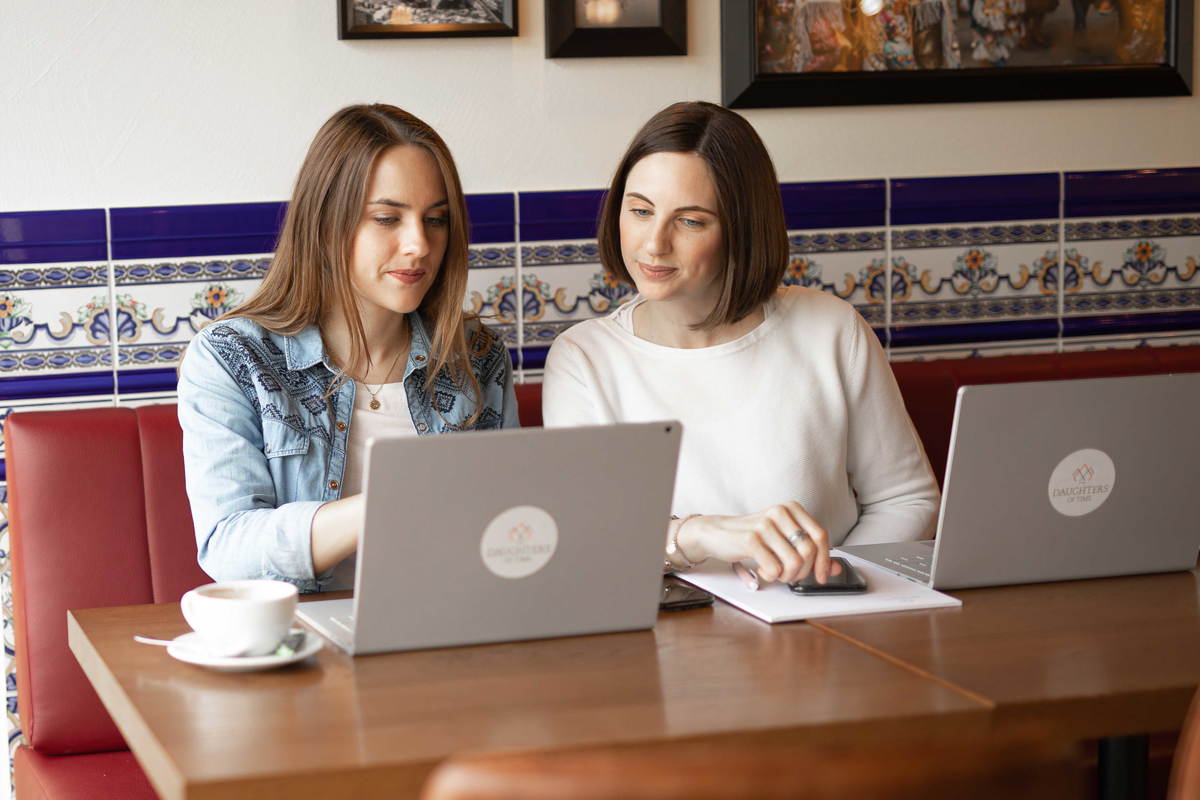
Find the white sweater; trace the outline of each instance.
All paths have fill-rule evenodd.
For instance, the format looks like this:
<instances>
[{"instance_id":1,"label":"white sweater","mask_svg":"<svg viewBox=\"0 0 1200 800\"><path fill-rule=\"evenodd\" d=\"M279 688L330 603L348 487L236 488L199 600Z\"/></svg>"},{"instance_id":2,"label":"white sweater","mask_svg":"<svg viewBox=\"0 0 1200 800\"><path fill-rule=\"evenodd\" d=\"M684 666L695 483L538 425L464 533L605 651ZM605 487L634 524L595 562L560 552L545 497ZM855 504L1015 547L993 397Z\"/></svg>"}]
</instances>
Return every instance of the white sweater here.
<instances>
[{"instance_id":1,"label":"white sweater","mask_svg":"<svg viewBox=\"0 0 1200 800\"><path fill-rule=\"evenodd\" d=\"M884 353L871 329L851 305L827 293L798 287L781 289L766 306L764 322L737 340L708 348L682 349L655 345L632 334L632 301L606 317L582 322L559 335L547 358L543 391L543 417L548 427L677 419L684 425L672 513L748 514L788 500L796 500L828 531L833 545L921 539L932 536L939 500L937 485Z\"/></svg>"}]
</instances>

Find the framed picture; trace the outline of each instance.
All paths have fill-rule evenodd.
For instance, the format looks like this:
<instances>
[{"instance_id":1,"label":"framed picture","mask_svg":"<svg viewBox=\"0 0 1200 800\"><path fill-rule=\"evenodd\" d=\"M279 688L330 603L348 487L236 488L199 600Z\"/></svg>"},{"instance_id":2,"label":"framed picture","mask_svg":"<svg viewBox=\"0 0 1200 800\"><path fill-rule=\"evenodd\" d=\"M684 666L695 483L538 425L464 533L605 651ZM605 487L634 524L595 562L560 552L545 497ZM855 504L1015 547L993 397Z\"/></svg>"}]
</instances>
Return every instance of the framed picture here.
<instances>
[{"instance_id":1,"label":"framed picture","mask_svg":"<svg viewBox=\"0 0 1200 800\"><path fill-rule=\"evenodd\" d=\"M517 36L517 0L337 0L338 39L449 37L498 36Z\"/></svg>"},{"instance_id":2,"label":"framed picture","mask_svg":"<svg viewBox=\"0 0 1200 800\"><path fill-rule=\"evenodd\" d=\"M687 55L687 0L545 0L546 58L636 56Z\"/></svg>"},{"instance_id":3,"label":"framed picture","mask_svg":"<svg viewBox=\"0 0 1200 800\"><path fill-rule=\"evenodd\" d=\"M1193 0L721 0L722 103L733 108L1188 95L1192 92Z\"/></svg>"}]
</instances>

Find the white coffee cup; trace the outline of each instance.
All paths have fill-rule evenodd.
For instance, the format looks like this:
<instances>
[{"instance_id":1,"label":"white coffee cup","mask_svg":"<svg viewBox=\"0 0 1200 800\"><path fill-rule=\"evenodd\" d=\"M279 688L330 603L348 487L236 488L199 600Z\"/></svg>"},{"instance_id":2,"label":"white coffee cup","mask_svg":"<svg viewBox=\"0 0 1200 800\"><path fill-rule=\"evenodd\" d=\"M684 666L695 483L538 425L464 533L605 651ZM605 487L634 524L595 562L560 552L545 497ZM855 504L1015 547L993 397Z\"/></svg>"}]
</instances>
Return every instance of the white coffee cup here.
<instances>
[{"instance_id":1,"label":"white coffee cup","mask_svg":"<svg viewBox=\"0 0 1200 800\"><path fill-rule=\"evenodd\" d=\"M298 589L290 583L273 580L239 580L203 585L188 592L181 598L181 610L187 622L199 636L205 649L216 657L265 655L273 652L289 631L298 601Z\"/></svg>"}]
</instances>

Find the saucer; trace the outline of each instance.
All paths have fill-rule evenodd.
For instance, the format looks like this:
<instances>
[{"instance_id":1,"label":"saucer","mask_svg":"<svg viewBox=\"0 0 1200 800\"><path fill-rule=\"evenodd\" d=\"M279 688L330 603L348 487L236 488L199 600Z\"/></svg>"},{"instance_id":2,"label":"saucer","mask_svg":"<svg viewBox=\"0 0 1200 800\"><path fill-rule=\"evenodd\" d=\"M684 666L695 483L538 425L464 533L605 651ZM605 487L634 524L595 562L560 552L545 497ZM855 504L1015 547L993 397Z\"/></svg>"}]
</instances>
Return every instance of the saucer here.
<instances>
[{"instance_id":1,"label":"saucer","mask_svg":"<svg viewBox=\"0 0 1200 800\"><path fill-rule=\"evenodd\" d=\"M323 639L310 631L294 628L288 633L304 632L305 636L301 647L293 655L283 656L272 654L260 656L222 657L210 656L204 649L198 634L191 632L176 637L167 648L167 653L172 657L183 662L224 672L243 672L263 670L284 666L303 660L317 653L323 647Z\"/></svg>"}]
</instances>

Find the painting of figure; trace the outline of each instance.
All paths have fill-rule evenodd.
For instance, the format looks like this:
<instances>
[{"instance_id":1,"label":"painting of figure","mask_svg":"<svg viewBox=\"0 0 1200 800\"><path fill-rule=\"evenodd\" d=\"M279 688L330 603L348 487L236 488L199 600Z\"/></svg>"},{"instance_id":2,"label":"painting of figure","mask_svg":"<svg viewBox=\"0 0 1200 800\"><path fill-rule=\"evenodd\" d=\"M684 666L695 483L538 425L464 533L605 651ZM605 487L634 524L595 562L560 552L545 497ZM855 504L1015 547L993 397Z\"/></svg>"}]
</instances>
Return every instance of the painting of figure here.
<instances>
[{"instance_id":1,"label":"painting of figure","mask_svg":"<svg viewBox=\"0 0 1200 800\"><path fill-rule=\"evenodd\" d=\"M340 34L342 38L365 38L412 35L515 35L515 0L340 0Z\"/></svg>"},{"instance_id":2,"label":"painting of figure","mask_svg":"<svg viewBox=\"0 0 1200 800\"><path fill-rule=\"evenodd\" d=\"M1042 67L1161 64L1166 58L1166 0L756 0L757 63L760 73L793 73L959 69L964 68Z\"/></svg>"}]
</instances>

